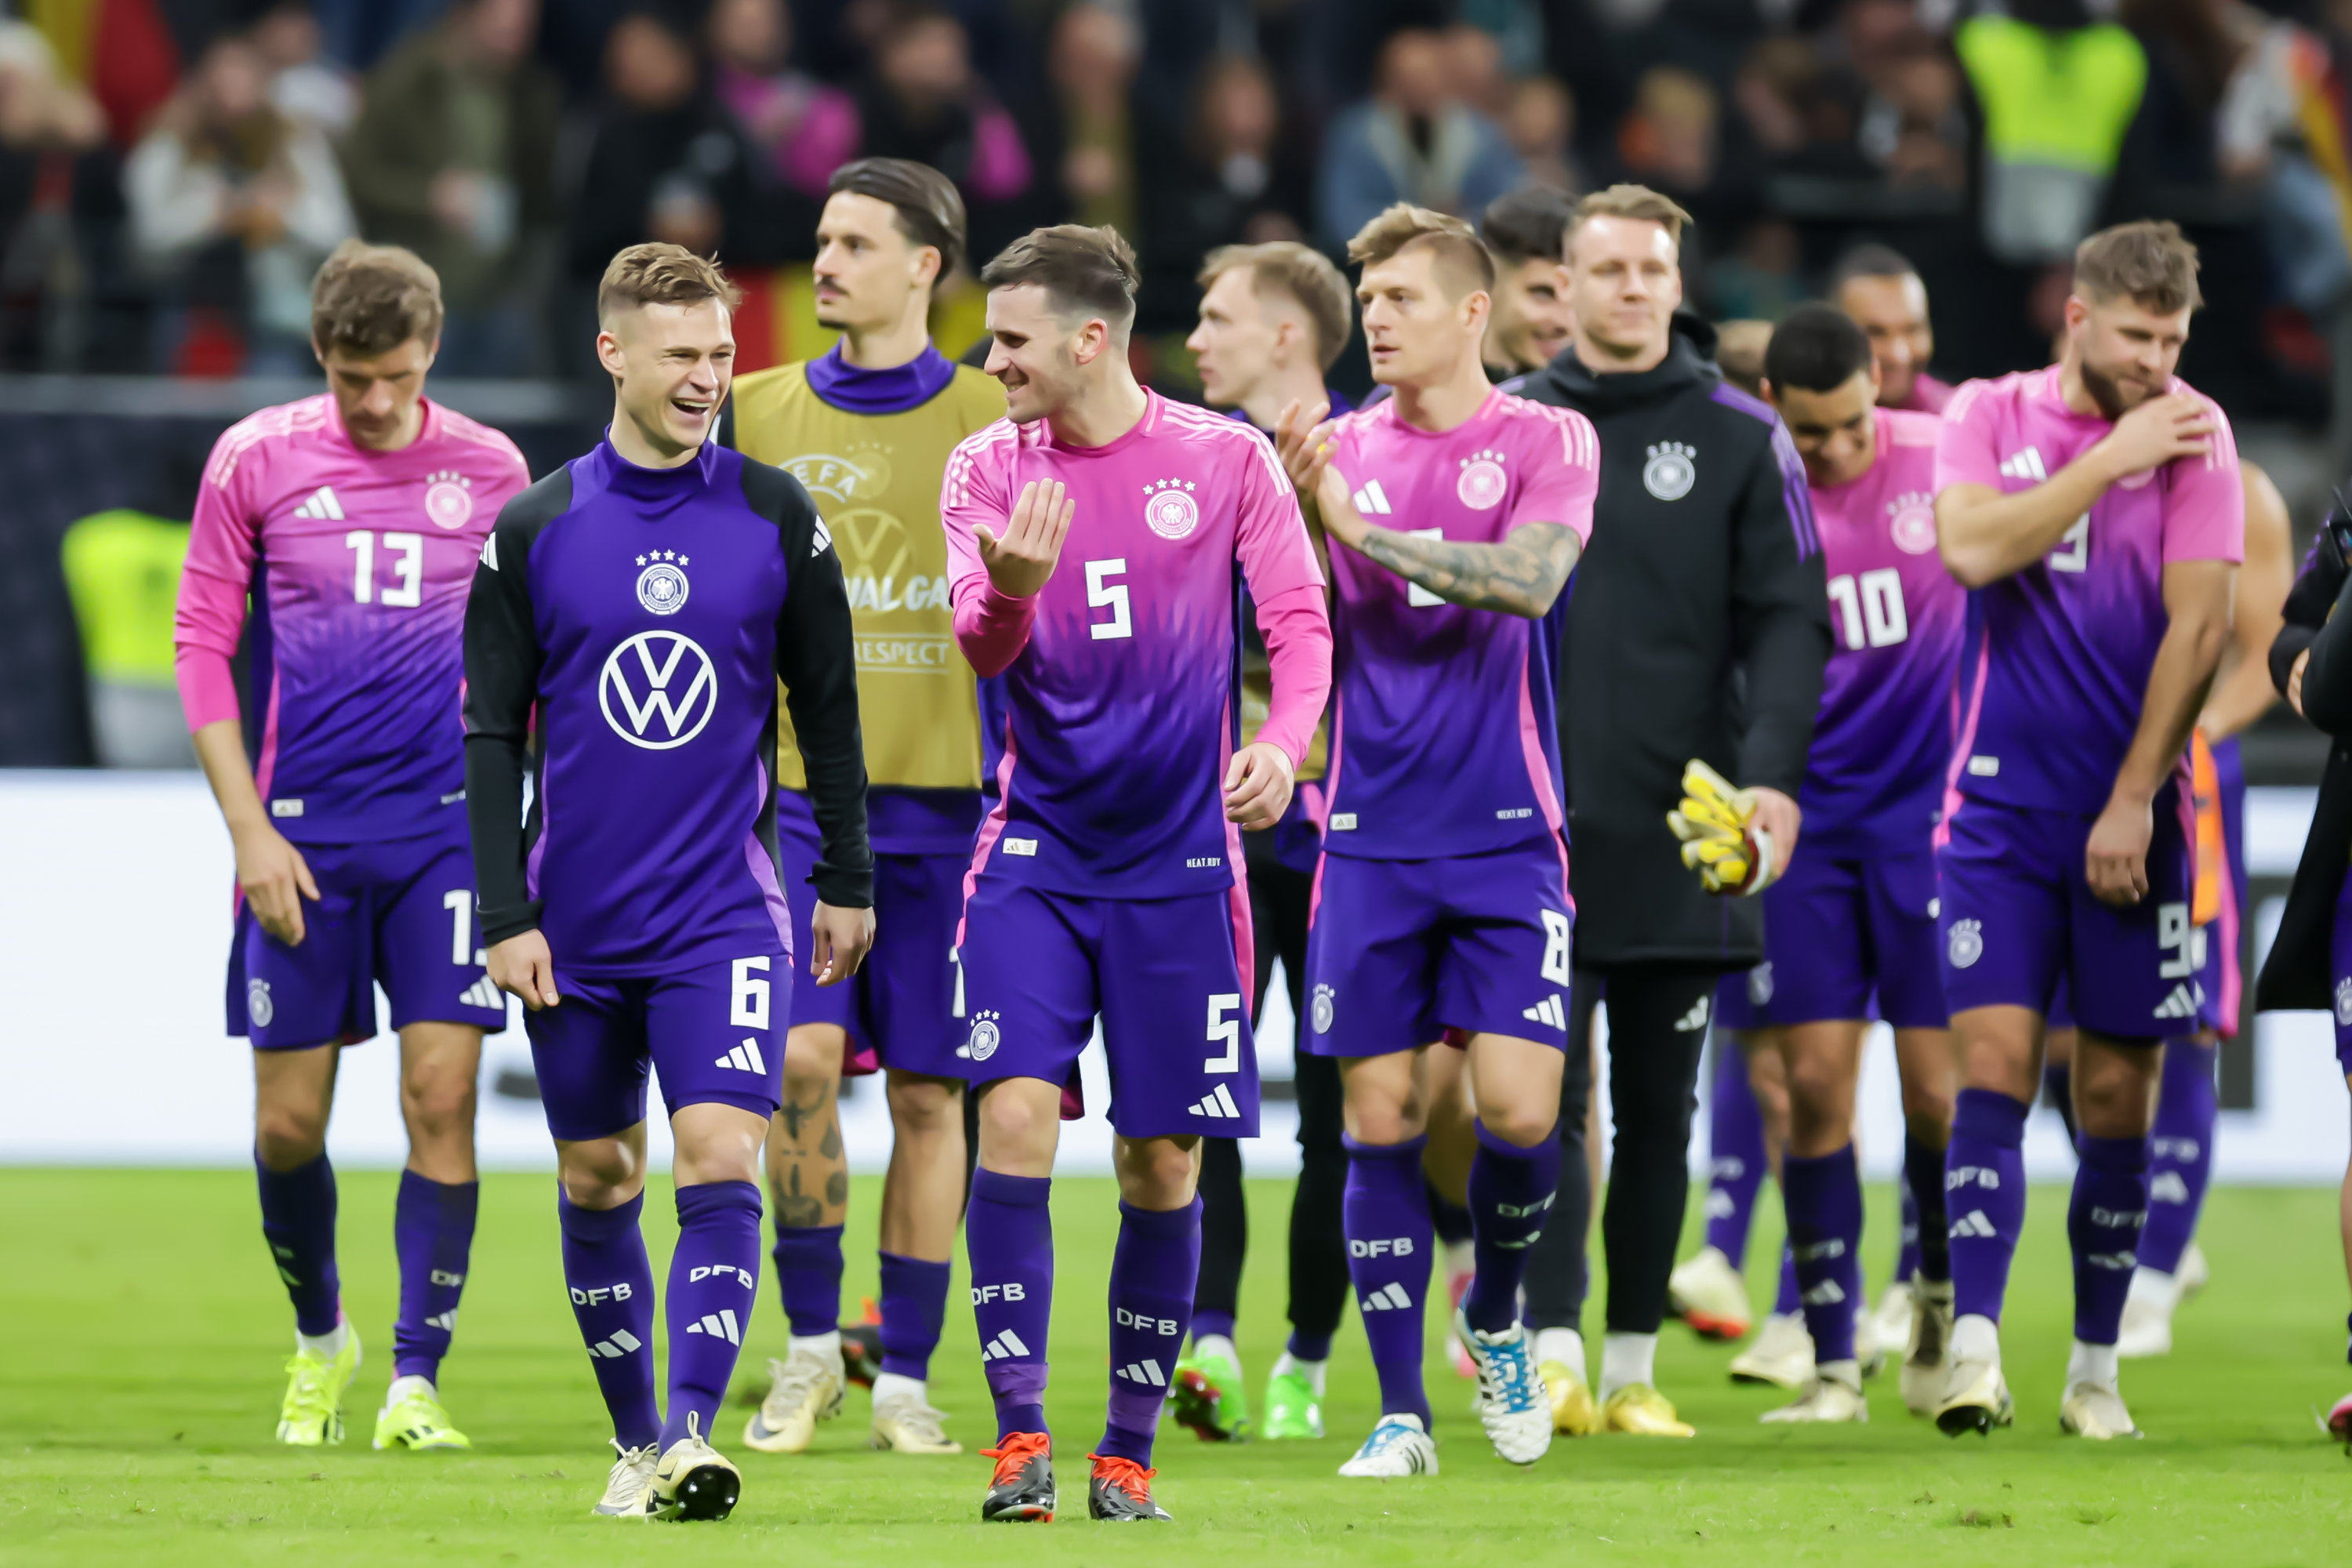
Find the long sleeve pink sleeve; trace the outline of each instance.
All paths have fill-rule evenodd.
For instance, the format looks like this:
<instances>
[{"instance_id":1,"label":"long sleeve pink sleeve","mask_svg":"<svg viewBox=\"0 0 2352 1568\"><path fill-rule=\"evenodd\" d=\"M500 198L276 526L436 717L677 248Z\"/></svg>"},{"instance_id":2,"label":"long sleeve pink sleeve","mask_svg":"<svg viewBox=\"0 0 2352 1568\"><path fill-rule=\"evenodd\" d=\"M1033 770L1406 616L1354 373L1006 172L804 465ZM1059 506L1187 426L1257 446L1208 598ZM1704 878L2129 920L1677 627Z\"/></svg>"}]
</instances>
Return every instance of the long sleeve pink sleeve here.
<instances>
[{"instance_id":1,"label":"long sleeve pink sleeve","mask_svg":"<svg viewBox=\"0 0 2352 1568\"><path fill-rule=\"evenodd\" d=\"M236 455L216 447L200 487L174 616L174 673L191 732L216 721L238 720L240 711L230 663L240 639L258 545L256 520L245 501L241 472L259 456L249 447Z\"/></svg>"},{"instance_id":2,"label":"long sleeve pink sleeve","mask_svg":"<svg viewBox=\"0 0 2352 1568\"><path fill-rule=\"evenodd\" d=\"M1039 596L1017 597L999 593L983 570L955 577L951 589L954 631L961 649L977 675L984 679L1000 673L1015 660L1025 645L1034 622Z\"/></svg>"},{"instance_id":3,"label":"long sleeve pink sleeve","mask_svg":"<svg viewBox=\"0 0 2352 1568\"><path fill-rule=\"evenodd\" d=\"M1294 587L1256 605L1255 619L1269 657L1271 689L1268 717L1252 741L1276 744L1289 756L1295 768L1304 761L1327 703L1332 679L1333 638L1324 589L1318 584Z\"/></svg>"},{"instance_id":4,"label":"long sleeve pink sleeve","mask_svg":"<svg viewBox=\"0 0 2352 1568\"><path fill-rule=\"evenodd\" d=\"M966 659L982 679L997 675L1011 665L1025 646L1037 613L1039 595L1024 599L998 593L986 571L973 530L984 522L999 536L1005 531L1013 509L1005 464L1017 446L1018 436L1010 423L1001 423L967 438L950 456L943 478L940 510L947 548L954 634Z\"/></svg>"},{"instance_id":5,"label":"long sleeve pink sleeve","mask_svg":"<svg viewBox=\"0 0 2352 1568\"><path fill-rule=\"evenodd\" d=\"M2166 487L2163 517L2162 561L2214 559L2242 563L2244 552L2244 490L2233 432L2225 414L2210 399L2203 399L2214 426L2208 453L2176 459L2163 477Z\"/></svg>"}]
</instances>

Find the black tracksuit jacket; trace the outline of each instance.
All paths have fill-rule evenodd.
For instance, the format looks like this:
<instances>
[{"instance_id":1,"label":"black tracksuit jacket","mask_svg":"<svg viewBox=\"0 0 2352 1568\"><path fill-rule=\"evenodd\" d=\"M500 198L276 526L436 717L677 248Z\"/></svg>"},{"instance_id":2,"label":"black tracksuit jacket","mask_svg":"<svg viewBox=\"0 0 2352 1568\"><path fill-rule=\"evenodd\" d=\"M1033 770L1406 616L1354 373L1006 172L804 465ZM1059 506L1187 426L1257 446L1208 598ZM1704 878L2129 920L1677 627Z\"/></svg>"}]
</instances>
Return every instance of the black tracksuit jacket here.
<instances>
[{"instance_id":1,"label":"black tracksuit jacket","mask_svg":"<svg viewBox=\"0 0 2352 1568\"><path fill-rule=\"evenodd\" d=\"M1570 350L1525 382L1521 396L1584 413L1598 430L1602 457L1593 534L1569 587L1559 693L1559 732L1567 779L1576 963L1587 967L1663 961L1730 970L1762 961L1761 911L1756 900L1709 896L1683 864L1664 816L1677 804L1685 761L1703 758L1735 784L1799 794L1831 646L1824 572L1801 459L1770 407L1725 384L1713 360L1716 332L1697 318L1677 314L1668 358L1649 372L1594 375Z\"/></svg>"}]
</instances>

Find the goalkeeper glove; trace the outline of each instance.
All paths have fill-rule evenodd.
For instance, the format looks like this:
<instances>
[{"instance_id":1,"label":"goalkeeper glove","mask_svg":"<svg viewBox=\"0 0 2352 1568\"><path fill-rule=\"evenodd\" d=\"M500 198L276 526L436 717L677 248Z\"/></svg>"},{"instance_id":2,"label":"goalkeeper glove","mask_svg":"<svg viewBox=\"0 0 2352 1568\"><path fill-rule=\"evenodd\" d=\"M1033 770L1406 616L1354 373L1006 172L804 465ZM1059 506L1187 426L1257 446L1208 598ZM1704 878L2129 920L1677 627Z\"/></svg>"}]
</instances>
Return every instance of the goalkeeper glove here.
<instances>
[{"instance_id":1,"label":"goalkeeper glove","mask_svg":"<svg viewBox=\"0 0 2352 1568\"><path fill-rule=\"evenodd\" d=\"M1682 781L1684 795L1677 809L1667 813L1667 824L1680 842L1684 866L1698 871L1704 889L1710 893L1746 896L1761 891L1777 875L1770 834L1751 825L1757 804L1753 791L1737 789L1703 761L1694 760L1687 764Z\"/></svg>"}]
</instances>

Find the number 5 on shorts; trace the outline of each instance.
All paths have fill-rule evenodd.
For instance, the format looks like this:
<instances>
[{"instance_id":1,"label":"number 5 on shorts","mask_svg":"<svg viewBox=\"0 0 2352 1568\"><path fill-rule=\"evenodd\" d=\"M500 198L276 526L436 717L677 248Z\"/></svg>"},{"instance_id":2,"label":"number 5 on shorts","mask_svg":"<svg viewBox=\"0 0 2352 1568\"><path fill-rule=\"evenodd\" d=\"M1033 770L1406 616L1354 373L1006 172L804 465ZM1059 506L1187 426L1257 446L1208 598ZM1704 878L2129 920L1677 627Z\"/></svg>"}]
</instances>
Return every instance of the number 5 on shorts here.
<instances>
[{"instance_id":1,"label":"number 5 on shorts","mask_svg":"<svg viewBox=\"0 0 2352 1568\"><path fill-rule=\"evenodd\" d=\"M1240 1070L1240 1050L1241 1021L1240 1016L1227 1017L1228 1013L1239 1014L1243 1000L1239 994L1218 994L1208 998L1206 1039L1213 1044L1223 1043L1223 1054L1208 1058L1203 1071L1215 1074L1235 1073Z\"/></svg>"}]
</instances>

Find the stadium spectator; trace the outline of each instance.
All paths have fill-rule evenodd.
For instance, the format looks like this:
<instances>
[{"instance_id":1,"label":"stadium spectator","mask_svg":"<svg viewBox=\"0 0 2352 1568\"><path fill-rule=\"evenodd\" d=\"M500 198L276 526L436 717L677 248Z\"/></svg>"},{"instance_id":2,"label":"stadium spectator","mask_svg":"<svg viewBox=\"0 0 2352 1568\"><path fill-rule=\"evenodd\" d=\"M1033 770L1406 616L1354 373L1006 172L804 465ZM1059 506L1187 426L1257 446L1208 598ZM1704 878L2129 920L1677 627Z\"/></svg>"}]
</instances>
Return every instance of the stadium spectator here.
<instances>
[{"instance_id":1,"label":"stadium spectator","mask_svg":"<svg viewBox=\"0 0 2352 1568\"><path fill-rule=\"evenodd\" d=\"M1695 217L1700 242L1720 247L1738 234L1746 219L1758 210L1761 199L1737 139L1724 136L1721 99L1705 77L1676 65L1659 65L1643 71L1634 85L1633 106L1619 127L1615 153L1619 177L1665 194Z\"/></svg>"},{"instance_id":2,"label":"stadium spectator","mask_svg":"<svg viewBox=\"0 0 2352 1568\"><path fill-rule=\"evenodd\" d=\"M1137 182L1150 195L1138 214L1145 282L1138 307L1146 331L1173 329L1189 318L1201 259L1222 246L1304 239L1308 192L1306 169L1284 156L1278 143L1282 115L1274 83L1260 60L1239 55L1219 55L1208 60L1194 89L1190 117L1181 134L1145 136L1137 148Z\"/></svg>"},{"instance_id":3,"label":"stadium spectator","mask_svg":"<svg viewBox=\"0 0 2352 1568\"><path fill-rule=\"evenodd\" d=\"M640 10L628 15L614 27L605 48L609 108L595 132L572 211L568 247L571 275L583 283L596 280L617 251L650 237L741 268L772 265L814 228L814 212L793 193L756 177L755 152L724 106L698 88L697 61L688 40L660 14Z\"/></svg>"},{"instance_id":4,"label":"stadium spectator","mask_svg":"<svg viewBox=\"0 0 2352 1568\"><path fill-rule=\"evenodd\" d=\"M1318 237L1336 249L1381 211L1400 201L1457 216L1473 215L1521 181L1520 163L1494 121L1459 100L1454 52L1439 34L1411 27L1392 35L1381 50L1374 95L1338 115L1328 131L1317 198Z\"/></svg>"},{"instance_id":5,"label":"stadium spectator","mask_svg":"<svg viewBox=\"0 0 2352 1568\"><path fill-rule=\"evenodd\" d=\"M442 23L401 45L367 79L365 105L344 153L354 202L369 236L413 250L438 273L447 313L438 366L446 375L519 375L529 363L530 311L521 300L529 283L520 264L526 239L553 220L551 169L560 102L556 82L529 57L539 12L537 0L461 0Z\"/></svg>"},{"instance_id":6,"label":"stadium spectator","mask_svg":"<svg viewBox=\"0 0 2352 1568\"><path fill-rule=\"evenodd\" d=\"M107 125L90 96L59 79L55 53L41 34L24 23L0 22L0 371L68 370L86 331L91 271L107 258L121 211L116 163L104 144Z\"/></svg>"},{"instance_id":7,"label":"stadium spectator","mask_svg":"<svg viewBox=\"0 0 2352 1568\"><path fill-rule=\"evenodd\" d=\"M276 0L256 24L250 35L270 74L269 97L277 108L291 120L313 127L338 141L350 130L361 106L358 89L349 75L323 56L322 32L309 0Z\"/></svg>"},{"instance_id":8,"label":"stadium spectator","mask_svg":"<svg viewBox=\"0 0 2352 1568\"><path fill-rule=\"evenodd\" d=\"M1576 104L1569 89L1552 77L1538 75L1514 84L1501 124L1507 139L1525 167L1525 178L1530 183L1575 195L1586 184L1572 148L1576 127Z\"/></svg>"},{"instance_id":9,"label":"stadium spectator","mask_svg":"<svg viewBox=\"0 0 2352 1568\"><path fill-rule=\"evenodd\" d=\"M2095 21L2085 0L2013 0L2005 12L1983 12L1960 24L1954 43L1983 118L1981 225L1983 243L1997 259L2035 266L2065 259L2095 223L2128 128L2141 103L2147 78L2147 58L2134 37L2117 23Z\"/></svg>"},{"instance_id":10,"label":"stadium spectator","mask_svg":"<svg viewBox=\"0 0 2352 1568\"><path fill-rule=\"evenodd\" d=\"M857 127L856 109L848 94L793 66L793 18L784 0L716 0L708 24L714 88L755 147L765 155L775 176L814 199L823 200L832 171L851 160Z\"/></svg>"},{"instance_id":11,"label":"stadium spectator","mask_svg":"<svg viewBox=\"0 0 2352 1568\"><path fill-rule=\"evenodd\" d=\"M114 144L127 150L138 142L179 86L181 54L155 0L111 0L94 8L86 61L90 89L103 110Z\"/></svg>"},{"instance_id":12,"label":"stadium spectator","mask_svg":"<svg viewBox=\"0 0 2352 1568\"><path fill-rule=\"evenodd\" d=\"M269 102L265 63L250 41L231 35L212 44L129 160L123 179L135 254L165 280L170 305L165 356L181 369L246 370L299 374L310 370L310 284L318 264L356 229L333 151L320 132L290 120Z\"/></svg>"},{"instance_id":13,"label":"stadium spectator","mask_svg":"<svg viewBox=\"0 0 2352 1568\"><path fill-rule=\"evenodd\" d=\"M1048 68L1062 115L1061 183L1076 221L1091 226L1109 225L1126 235L1137 232L1136 125L1129 95L1139 63L1139 43L1131 23L1105 5L1089 3L1071 6L1054 20L1049 40Z\"/></svg>"}]
</instances>

